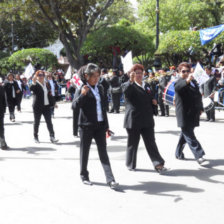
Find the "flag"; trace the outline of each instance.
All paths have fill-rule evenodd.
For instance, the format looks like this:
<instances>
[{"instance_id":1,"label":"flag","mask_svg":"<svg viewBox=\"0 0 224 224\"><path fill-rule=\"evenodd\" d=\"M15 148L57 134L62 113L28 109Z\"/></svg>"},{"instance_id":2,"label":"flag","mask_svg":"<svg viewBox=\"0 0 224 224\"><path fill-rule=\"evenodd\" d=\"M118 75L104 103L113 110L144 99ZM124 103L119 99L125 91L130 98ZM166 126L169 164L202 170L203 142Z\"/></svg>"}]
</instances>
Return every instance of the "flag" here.
<instances>
[{"instance_id":1,"label":"flag","mask_svg":"<svg viewBox=\"0 0 224 224\"><path fill-rule=\"evenodd\" d=\"M35 70L31 63L29 63L29 64L26 68L24 74L24 75L28 80L31 76L32 78L33 73L34 75Z\"/></svg>"},{"instance_id":2,"label":"flag","mask_svg":"<svg viewBox=\"0 0 224 224\"><path fill-rule=\"evenodd\" d=\"M200 35L201 44L204 45L212 40L216 37L222 32L224 31L224 24L223 24L221 25L220 25L204 29L202 29L199 31Z\"/></svg>"},{"instance_id":3,"label":"flag","mask_svg":"<svg viewBox=\"0 0 224 224\"><path fill-rule=\"evenodd\" d=\"M65 75L65 79L68 80L70 80L72 76L72 68L70 65Z\"/></svg>"},{"instance_id":4,"label":"flag","mask_svg":"<svg viewBox=\"0 0 224 224\"><path fill-rule=\"evenodd\" d=\"M125 73L129 72L133 65L132 57L132 53L131 51L127 53L125 57L122 57L121 55L121 61L123 65L123 67L124 73Z\"/></svg>"},{"instance_id":5,"label":"flag","mask_svg":"<svg viewBox=\"0 0 224 224\"><path fill-rule=\"evenodd\" d=\"M200 86L206 82L209 78L209 77L205 72L200 64L201 63L197 63L195 70L193 74L194 77L197 82L198 82L199 86Z\"/></svg>"},{"instance_id":6,"label":"flag","mask_svg":"<svg viewBox=\"0 0 224 224\"><path fill-rule=\"evenodd\" d=\"M75 84L78 89L80 89L83 83L79 77L77 73L75 73L72 78L73 83Z\"/></svg>"}]
</instances>

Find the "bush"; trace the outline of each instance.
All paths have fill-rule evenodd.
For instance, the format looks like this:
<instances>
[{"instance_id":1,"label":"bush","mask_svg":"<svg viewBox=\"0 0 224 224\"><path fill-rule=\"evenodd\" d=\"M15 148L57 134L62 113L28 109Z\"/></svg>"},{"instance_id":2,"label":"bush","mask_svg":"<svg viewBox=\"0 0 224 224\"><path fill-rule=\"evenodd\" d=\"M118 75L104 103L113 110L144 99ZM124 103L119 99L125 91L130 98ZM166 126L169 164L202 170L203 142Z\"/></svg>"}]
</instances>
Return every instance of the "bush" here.
<instances>
[{"instance_id":1,"label":"bush","mask_svg":"<svg viewBox=\"0 0 224 224\"><path fill-rule=\"evenodd\" d=\"M18 51L11 55L8 60L11 65L14 65L19 68L22 69L30 62L34 65L39 64L45 68L46 69L52 68L56 66L57 66L57 59L55 55L48 50L44 49L34 48L30 48L32 49L26 49Z\"/></svg>"}]
</instances>

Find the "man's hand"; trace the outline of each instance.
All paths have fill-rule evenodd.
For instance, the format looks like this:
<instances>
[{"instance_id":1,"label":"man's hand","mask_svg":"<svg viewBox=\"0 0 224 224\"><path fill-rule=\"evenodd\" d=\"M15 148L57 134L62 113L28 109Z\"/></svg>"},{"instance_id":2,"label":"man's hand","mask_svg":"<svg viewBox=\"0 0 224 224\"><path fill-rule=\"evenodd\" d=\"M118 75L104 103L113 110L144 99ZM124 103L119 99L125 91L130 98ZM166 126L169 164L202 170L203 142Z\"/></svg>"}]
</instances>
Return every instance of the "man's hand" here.
<instances>
[{"instance_id":1,"label":"man's hand","mask_svg":"<svg viewBox=\"0 0 224 224\"><path fill-rule=\"evenodd\" d=\"M200 113L200 117L202 115L203 111L201 109Z\"/></svg>"},{"instance_id":2,"label":"man's hand","mask_svg":"<svg viewBox=\"0 0 224 224\"><path fill-rule=\"evenodd\" d=\"M152 102L153 105L157 105L157 100L155 99L153 99Z\"/></svg>"},{"instance_id":3,"label":"man's hand","mask_svg":"<svg viewBox=\"0 0 224 224\"><path fill-rule=\"evenodd\" d=\"M188 78L186 80L188 84L194 79L193 74L189 74Z\"/></svg>"},{"instance_id":4,"label":"man's hand","mask_svg":"<svg viewBox=\"0 0 224 224\"><path fill-rule=\"evenodd\" d=\"M81 94L84 95L86 95L88 93L89 89L90 88L86 85L84 85L81 90Z\"/></svg>"},{"instance_id":5,"label":"man's hand","mask_svg":"<svg viewBox=\"0 0 224 224\"><path fill-rule=\"evenodd\" d=\"M20 90L17 90L16 93L19 94L20 92Z\"/></svg>"}]
</instances>

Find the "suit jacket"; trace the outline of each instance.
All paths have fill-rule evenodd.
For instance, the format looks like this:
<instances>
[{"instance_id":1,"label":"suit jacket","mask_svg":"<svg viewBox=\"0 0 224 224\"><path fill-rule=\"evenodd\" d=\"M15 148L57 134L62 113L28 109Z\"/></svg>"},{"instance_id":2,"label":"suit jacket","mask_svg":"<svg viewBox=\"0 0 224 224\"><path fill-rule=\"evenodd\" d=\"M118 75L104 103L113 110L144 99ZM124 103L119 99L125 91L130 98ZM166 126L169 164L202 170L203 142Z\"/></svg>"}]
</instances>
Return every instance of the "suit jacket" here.
<instances>
[{"instance_id":1,"label":"suit jacket","mask_svg":"<svg viewBox=\"0 0 224 224\"><path fill-rule=\"evenodd\" d=\"M208 97L210 94L216 90L216 80L215 76L211 75L207 81L203 84L201 88L202 90L202 94L204 94L204 97Z\"/></svg>"},{"instance_id":2,"label":"suit jacket","mask_svg":"<svg viewBox=\"0 0 224 224\"><path fill-rule=\"evenodd\" d=\"M16 105L17 102L16 93L17 90L20 90L16 81L13 81L13 83L11 83L8 81L7 80L4 84L4 88L6 93L6 98L8 105L12 104ZM15 98L13 98L13 88L14 86L15 94Z\"/></svg>"},{"instance_id":3,"label":"suit jacket","mask_svg":"<svg viewBox=\"0 0 224 224\"><path fill-rule=\"evenodd\" d=\"M37 111L42 111L42 110L44 107L44 92L42 87L37 81L35 85L33 83L30 87L30 91L34 92L33 93L33 107L34 111L39 112ZM53 100L53 96L52 98L50 87L48 83L46 83L46 84L48 91L48 95L49 105L53 106L51 105L54 103L52 102Z\"/></svg>"},{"instance_id":4,"label":"suit jacket","mask_svg":"<svg viewBox=\"0 0 224 224\"><path fill-rule=\"evenodd\" d=\"M74 110L73 125L73 135L77 135L78 126L87 126L94 127L98 122L97 117L96 100L94 95L90 89L86 95L82 95L81 92L81 87L80 89L76 91L72 104L72 109ZM106 106L104 96L104 90L102 85L98 85L98 88L101 99L101 107L104 121L105 125L105 131L109 128L106 110Z\"/></svg>"},{"instance_id":5,"label":"suit jacket","mask_svg":"<svg viewBox=\"0 0 224 224\"><path fill-rule=\"evenodd\" d=\"M5 91L4 89L1 85L0 87L0 114L4 114L6 110L6 106Z\"/></svg>"},{"instance_id":6,"label":"suit jacket","mask_svg":"<svg viewBox=\"0 0 224 224\"><path fill-rule=\"evenodd\" d=\"M154 127L153 111L153 107L152 102L154 93L153 92L150 87L148 83L145 83L145 85L144 89L139 86L135 83L130 83L130 81L124 83L123 86L122 86L126 101L125 113L124 124L124 128L133 129L141 129L147 127Z\"/></svg>"},{"instance_id":7,"label":"suit jacket","mask_svg":"<svg viewBox=\"0 0 224 224\"><path fill-rule=\"evenodd\" d=\"M162 76L159 80L159 85L158 94L161 95L162 95L165 89L171 78L170 76L166 75L164 76Z\"/></svg>"},{"instance_id":8,"label":"suit jacket","mask_svg":"<svg viewBox=\"0 0 224 224\"><path fill-rule=\"evenodd\" d=\"M109 82L112 88L114 87L118 87L122 85L121 84L119 77L116 75L114 75Z\"/></svg>"},{"instance_id":9,"label":"suit jacket","mask_svg":"<svg viewBox=\"0 0 224 224\"><path fill-rule=\"evenodd\" d=\"M186 80L181 78L179 78L175 84L175 94L176 114L178 127L194 127L199 126L200 114L201 111L203 111L202 98L197 82L195 80L191 81L193 82L195 86L194 88L191 84L187 84Z\"/></svg>"}]
</instances>

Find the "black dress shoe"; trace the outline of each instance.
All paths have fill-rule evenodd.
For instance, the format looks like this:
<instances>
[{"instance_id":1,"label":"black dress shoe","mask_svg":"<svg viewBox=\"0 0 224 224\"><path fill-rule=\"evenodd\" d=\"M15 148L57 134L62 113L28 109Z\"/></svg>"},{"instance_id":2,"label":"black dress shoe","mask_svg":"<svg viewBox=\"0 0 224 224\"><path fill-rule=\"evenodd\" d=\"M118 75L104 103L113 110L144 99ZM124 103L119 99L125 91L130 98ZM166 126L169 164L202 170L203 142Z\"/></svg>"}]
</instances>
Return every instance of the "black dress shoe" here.
<instances>
[{"instance_id":1,"label":"black dress shoe","mask_svg":"<svg viewBox=\"0 0 224 224\"><path fill-rule=\"evenodd\" d=\"M1 146L1 149L4 150L8 150L9 148L6 143L5 145Z\"/></svg>"},{"instance_id":2,"label":"black dress shoe","mask_svg":"<svg viewBox=\"0 0 224 224\"><path fill-rule=\"evenodd\" d=\"M91 181L87 179L85 179L81 181L86 185L91 185L89 186L93 185Z\"/></svg>"},{"instance_id":3,"label":"black dress shoe","mask_svg":"<svg viewBox=\"0 0 224 224\"><path fill-rule=\"evenodd\" d=\"M107 113L113 113L114 111L115 110L111 110Z\"/></svg>"},{"instance_id":4,"label":"black dress shoe","mask_svg":"<svg viewBox=\"0 0 224 224\"><path fill-rule=\"evenodd\" d=\"M129 171L136 171L136 169L134 168L128 168Z\"/></svg>"},{"instance_id":5,"label":"black dress shoe","mask_svg":"<svg viewBox=\"0 0 224 224\"><path fill-rule=\"evenodd\" d=\"M39 137L34 137L34 142L36 143L40 143L40 142L38 138Z\"/></svg>"},{"instance_id":6,"label":"black dress shoe","mask_svg":"<svg viewBox=\"0 0 224 224\"><path fill-rule=\"evenodd\" d=\"M109 187L114 190L115 189L118 187L119 183L115 182L116 181L112 181L108 183Z\"/></svg>"}]
</instances>

